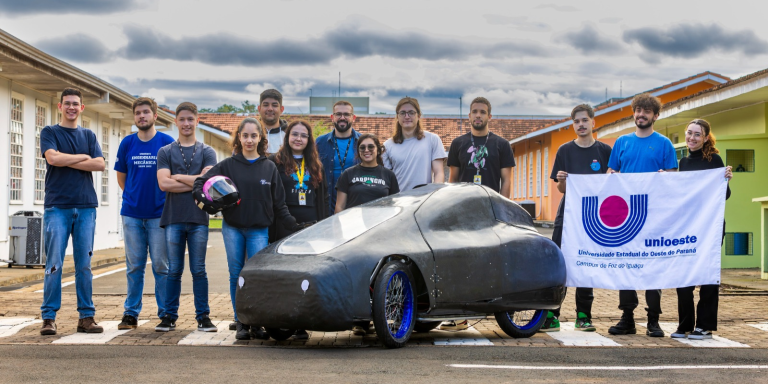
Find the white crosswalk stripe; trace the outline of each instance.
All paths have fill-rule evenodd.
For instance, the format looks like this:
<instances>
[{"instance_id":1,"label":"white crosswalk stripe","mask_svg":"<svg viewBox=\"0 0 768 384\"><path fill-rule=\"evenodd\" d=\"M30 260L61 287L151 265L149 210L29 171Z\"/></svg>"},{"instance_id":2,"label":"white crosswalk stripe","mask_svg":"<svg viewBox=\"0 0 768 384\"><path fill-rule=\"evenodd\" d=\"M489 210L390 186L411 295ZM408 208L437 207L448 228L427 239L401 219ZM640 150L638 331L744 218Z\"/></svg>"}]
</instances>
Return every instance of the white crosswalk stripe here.
<instances>
[{"instance_id":1,"label":"white crosswalk stripe","mask_svg":"<svg viewBox=\"0 0 768 384\"><path fill-rule=\"evenodd\" d=\"M118 336L122 335L131 331L132 330L118 330L117 327L120 321L104 321L97 323L104 328L104 333L77 333L63 337L52 342L55 344L105 344ZM148 322L148 320L140 320L137 324L140 326Z\"/></svg>"},{"instance_id":2,"label":"white crosswalk stripe","mask_svg":"<svg viewBox=\"0 0 768 384\"><path fill-rule=\"evenodd\" d=\"M674 340L693 347L716 348L750 348L749 345L730 340L717 335L713 335L713 339L703 340L697 340L685 338L675 339ZM669 337L669 335L677 330L678 323L660 322L659 325L665 333L665 337ZM647 323L638 323L638 324L645 328Z\"/></svg>"},{"instance_id":3,"label":"white crosswalk stripe","mask_svg":"<svg viewBox=\"0 0 768 384\"><path fill-rule=\"evenodd\" d=\"M755 328L759 329L763 331L768 331L768 323L759 323L755 324L746 324L748 325Z\"/></svg>"},{"instance_id":4,"label":"white crosswalk stripe","mask_svg":"<svg viewBox=\"0 0 768 384\"><path fill-rule=\"evenodd\" d=\"M17 333L22 329L30 325L42 323L42 320L36 320L33 318L0 318L0 338L4 337L8 337L13 335Z\"/></svg>"},{"instance_id":5,"label":"white crosswalk stripe","mask_svg":"<svg viewBox=\"0 0 768 384\"><path fill-rule=\"evenodd\" d=\"M232 345L237 341L235 337L235 332L229 330L229 321L211 321L217 326L218 332L206 332L194 331L190 333L181 340L179 341L178 345Z\"/></svg>"},{"instance_id":6,"label":"white crosswalk stripe","mask_svg":"<svg viewBox=\"0 0 768 384\"><path fill-rule=\"evenodd\" d=\"M560 331L556 332L547 332L546 334L555 339L560 341L567 346L592 346L615 347L621 347L622 345L617 343L609 338L601 335L596 332L575 331L575 322L560 322Z\"/></svg>"},{"instance_id":7,"label":"white crosswalk stripe","mask_svg":"<svg viewBox=\"0 0 768 384\"><path fill-rule=\"evenodd\" d=\"M473 327L469 327L468 329L460 331L452 332L436 330L429 332L434 335L434 345L447 346L461 345L484 346L493 346L494 344Z\"/></svg>"}]
</instances>

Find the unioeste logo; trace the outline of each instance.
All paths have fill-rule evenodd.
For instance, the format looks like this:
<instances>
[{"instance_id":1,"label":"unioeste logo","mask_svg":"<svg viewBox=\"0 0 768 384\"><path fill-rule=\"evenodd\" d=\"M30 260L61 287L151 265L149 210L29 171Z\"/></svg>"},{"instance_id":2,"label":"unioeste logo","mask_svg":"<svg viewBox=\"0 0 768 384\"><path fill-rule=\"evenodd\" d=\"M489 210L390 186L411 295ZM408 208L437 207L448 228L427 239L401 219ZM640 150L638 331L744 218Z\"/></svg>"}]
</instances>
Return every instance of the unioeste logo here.
<instances>
[{"instance_id":1,"label":"unioeste logo","mask_svg":"<svg viewBox=\"0 0 768 384\"><path fill-rule=\"evenodd\" d=\"M648 194L641 195L630 195L630 205L621 197L614 195L607 198L599 205L597 196L586 196L582 198L582 221L588 236L597 244L609 247L617 247L632 241L638 234L644 225L647 217Z\"/></svg>"}]
</instances>

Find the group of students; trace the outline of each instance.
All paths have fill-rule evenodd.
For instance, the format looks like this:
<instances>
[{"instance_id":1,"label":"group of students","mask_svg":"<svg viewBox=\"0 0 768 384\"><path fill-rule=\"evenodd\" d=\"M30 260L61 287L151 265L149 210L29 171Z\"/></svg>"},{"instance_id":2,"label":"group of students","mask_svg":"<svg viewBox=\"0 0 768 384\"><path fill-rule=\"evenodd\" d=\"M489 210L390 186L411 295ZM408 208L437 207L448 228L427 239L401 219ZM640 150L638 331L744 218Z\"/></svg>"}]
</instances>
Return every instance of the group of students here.
<instances>
[{"instance_id":1,"label":"group of students","mask_svg":"<svg viewBox=\"0 0 768 384\"><path fill-rule=\"evenodd\" d=\"M218 332L209 316L208 283L205 262L208 237L209 214L199 208L194 196L204 196L203 185L214 176L227 176L239 190L239 203L223 209L222 233L226 250L234 321L229 326L239 340L270 337L263 328L239 323L234 302L239 274L247 260L268 245L333 214L425 183L445 183L444 164L446 154L440 137L422 128L419 101L408 97L398 101L392 137L382 144L374 134L356 132L354 109L351 103L339 100L333 107L331 132L315 138L312 125L305 120L282 121L282 94L272 88L260 94L259 119L245 117L232 134L232 155L218 163L214 149L196 140L195 132L199 119L196 105L186 102L179 104L174 117L179 133L177 140L155 129L157 105L151 98L139 97L132 106L137 132L121 141L114 167L124 197L121 212L126 253L127 296L118 330L138 327L147 258L151 260L159 320L156 331L167 332L175 329L186 253L193 281L195 316L200 332ZM56 335L55 315L61 304L61 267L68 240L72 236L79 318L77 332L100 333L104 329L94 321L90 260L92 253L97 201L91 172L104 170L104 159L93 131L77 126L77 119L84 108L81 92L70 88L63 90L58 109L63 113L61 123L43 128L40 136L42 153L47 162L45 208L45 247L47 255L41 335ZM620 137L613 148L593 139L594 112L588 104L575 107L571 115L577 138L558 149L551 177L564 194L568 174L671 171L679 168L671 141L652 130L661 105L658 99L645 93L632 102L637 132ZM465 182L484 185L507 197L511 193L511 168L516 165L509 142L489 131L491 103L480 96L470 103L470 131L454 139L448 152L449 182ZM693 287L679 288L680 327L673 337L709 337L716 328L718 286L704 286L696 317L693 308ZM694 119L685 131L690 155L680 162L680 171L723 167L708 122ZM636 334L633 313L638 304L636 291L621 291L619 308L625 311L621 321L608 331L613 334ZM592 288L576 288L577 330L595 331L591 323ZM657 322L660 312L660 291L646 291L649 336L664 336ZM559 310L549 313L542 331L559 331ZM557 212L553 240L561 246L563 202ZM442 323L441 330L466 330L467 321ZM352 332L366 334L369 324L359 323ZM307 331L297 330L295 339L307 339ZM730 166L725 176L731 178Z\"/></svg>"},{"instance_id":2,"label":"group of students","mask_svg":"<svg viewBox=\"0 0 768 384\"><path fill-rule=\"evenodd\" d=\"M689 155L678 162L674 147L670 140L654 130L654 123L659 116L661 103L659 99L647 93L636 96L631 103L636 130L617 139L613 148L594 139L592 132L595 126L594 110L587 104L576 106L571 113L576 139L563 145L558 149L551 175L559 191L566 194L568 174L636 173L649 172L693 171L726 167L724 177L729 180L733 177L731 167L725 166L715 145L716 141L709 123L702 119L694 119L686 126L685 137ZM698 307L694 305L694 287L677 287L679 324L671 338L711 339L713 332L717 330L717 317L719 285L703 285L700 290ZM609 333L615 335L637 334L633 311L638 305L637 292L633 290L621 290L619 294L619 308L623 312L620 321L609 329ZM593 301L593 288L581 287L575 291L576 313L575 329L582 331L595 331L591 318L591 309ZM651 337L661 337L665 335L658 322L661 312L661 290L645 290L647 317L646 334ZM564 196L556 216L553 240L560 247L563 232ZM541 331L546 332L559 331L560 309L549 312ZM730 188L728 188L725 199L730 198ZM725 223L723 223L723 238L725 234Z\"/></svg>"}]
</instances>

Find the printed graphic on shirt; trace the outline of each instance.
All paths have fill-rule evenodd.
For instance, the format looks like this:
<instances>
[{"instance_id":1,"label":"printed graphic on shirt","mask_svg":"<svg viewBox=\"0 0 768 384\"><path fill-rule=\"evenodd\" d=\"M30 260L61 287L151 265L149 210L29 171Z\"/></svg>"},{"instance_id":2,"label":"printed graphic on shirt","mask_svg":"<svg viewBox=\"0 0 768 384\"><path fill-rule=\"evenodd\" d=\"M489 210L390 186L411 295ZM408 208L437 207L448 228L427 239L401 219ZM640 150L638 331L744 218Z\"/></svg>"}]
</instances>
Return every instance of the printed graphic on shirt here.
<instances>
[{"instance_id":1,"label":"printed graphic on shirt","mask_svg":"<svg viewBox=\"0 0 768 384\"><path fill-rule=\"evenodd\" d=\"M156 168L157 157L148 152L144 153L141 153L137 155L132 156L130 163L139 168Z\"/></svg>"},{"instance_id":2,"label":"printed graphic on shirt","mask_svg":"<svg viewBox=\"0 0 768 384\"><path fill-rule=\"evenodd\" d=\"M590 167L593 171L599 171L601 167L600 164L597 159L593 159L591 164Z\"/></svg>"},{"instance_id":3,"label":"printed graphic on shirt","mask_svg":"<svg viewBox=\"0 0 768 384\"><path fill-rule=\"evenodd\" d=\"M470 146L467 152L471 154L470 160L468 165L472 165L477 169L485 169L485 159L488 155L488 151L485 145L476 147L474 146Z\"/></svg>"},{"instance_id":4,"label":"printed graphic on shirt","mask_svg":"<svg viewBox=\"0 0 768 384\"><path fill-rule=\"evenodd\" d=\"M365 175L365 176L354 177L351 181L353 183L360 183L368 185L379 185L386 186L386 182L384 180L374 176Z\"/></svg>"}]
</instances>

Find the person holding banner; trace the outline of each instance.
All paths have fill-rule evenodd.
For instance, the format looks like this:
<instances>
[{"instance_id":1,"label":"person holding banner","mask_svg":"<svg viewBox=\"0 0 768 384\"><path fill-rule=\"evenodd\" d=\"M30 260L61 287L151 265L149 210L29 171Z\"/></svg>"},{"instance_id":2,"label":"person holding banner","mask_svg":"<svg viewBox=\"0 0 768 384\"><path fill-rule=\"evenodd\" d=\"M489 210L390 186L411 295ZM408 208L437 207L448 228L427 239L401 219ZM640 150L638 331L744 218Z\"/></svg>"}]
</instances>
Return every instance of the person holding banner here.
<instances>
[{"instance_id":1,"label":"person holding banner","mask_svg":"<svg viewBox=\"0 0 768 384\"><path fill-rule=\"evenodd\" d=\"M609 160L607 173L636 173L666 171L676 171L678 167L675 150L670 140L666 137L654 131L654 122L658 119L661 107L661 101L656 97L648 93L638 95L634 98L631 105L636 126L636 131L619 137L614 144ZM621 319L616 325L609 328L609 333L615 335L636 334L634 310L638 305L638 299L636 290L620 290L620 302L619 307L623 312ZM661 290L646 290L646 298L648 319L646 334L651 337L664 337L664 332L658 324L658 319L661 312Z\"/></svg>"},{"instance_id":2,"label":"person holding banner","mask_svg":"<svg viewBox=\"0 0 768 384\"><path fill-rule=\"evenodd\" d=\"M575 140L564 144L558 149L550 178L557 183L558 190L562 193L566 194L566 182L569 174L602 174L607 168L611 152L611 146L595 140L592 134L595 125L593 108L587 104L582 104L575 107L572 111L573 128L577 136ZM578 287L575 293L577 317L574 328L578 331L595 331L596 329L591 322L591 309L594 298L593 293L593 288L586 288ZM552 239L560 248L562 240L565 194L560 203L555 220L555 225ZM547 318L540 331L545 332L559 331L559 324L560 308L549 312Z\"/></svg>"},{"instance_id":3,"label":"person holding banner","mask_svg":"<svg viewBox=\"0 0 768 384\"><path fill-rule=\"evenodd\" d=\"M717 330L717 316L719 297L719 285L701 285L698 305L694 311L694 294L695 286L677 288L679 323L677 330L671 334L672 338L707 339L711 339L713 331ZM689 123L685 134L689 155L680 160L679 171L695 171L725 167L725 178L729 180L732 178L732 170L730 166L726 168L715 145L715 138L711 133L711 125L704 119L695 119ZM726 201L730 196L731 192L729 186L726 191ZM723 227L723 239L725 235L725 221Z\"/></svg>"}]
</instances>

